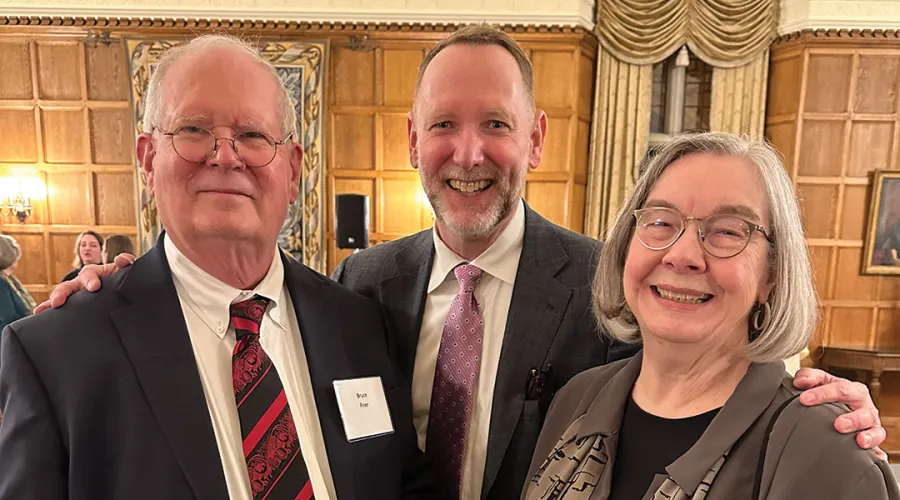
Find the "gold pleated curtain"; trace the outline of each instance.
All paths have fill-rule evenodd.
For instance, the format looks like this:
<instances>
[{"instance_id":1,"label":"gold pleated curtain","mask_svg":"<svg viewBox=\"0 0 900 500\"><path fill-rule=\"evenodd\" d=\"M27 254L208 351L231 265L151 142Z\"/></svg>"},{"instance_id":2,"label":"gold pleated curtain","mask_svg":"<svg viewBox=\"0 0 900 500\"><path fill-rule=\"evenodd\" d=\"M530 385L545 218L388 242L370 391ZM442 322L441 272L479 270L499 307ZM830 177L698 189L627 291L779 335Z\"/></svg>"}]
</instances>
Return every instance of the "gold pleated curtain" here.
<instances>
[{"instance_id":1,"label":"gold pleated curtain","mask_svg":"<svg viewBox=\"0 0 900 500\"><path fill-rule=\"evenodd\" d=\"M746 64L733 68L724 68L714 67L710 111L710 130L744 134L756 138L762 138L764 133L765 109L769 61L769 51L767 48Z\"/></svg>"},{"instance_id":2,"label":"gold pleated curtain","mask_svg":"<svg viewBox=\"0 0 900 500\"><path fill-rule=\"evenodd\" d=\"M598 0L596 31L600 42L595 87L595 106L591 144L591 158L586 205L585 234L602 239L603 233L614 219L621 203L634 184L634 172L647 149L652 85L652 67L686 45L692 54L714 67L709 127L715 131L727 131L761 137L763 132L769 50L769 46L776 36L777 0Z\"/></svg>"},{"instance_id":3,"label":"gold pleated curtain","mask_svg":"<svg viewBox=\"0 0 900 500\"><path fill-rule=\"evenodd\" d=\"M652 66L631 64L620 60L608 53L602 47L598 49L597 79L595 88L594 129L590 145L592 170L587 185L585 233L597 238L614 218L626 195L633 188L635 176L633 172L648 148L652 82Z\"/></svg>"}]
</instances>

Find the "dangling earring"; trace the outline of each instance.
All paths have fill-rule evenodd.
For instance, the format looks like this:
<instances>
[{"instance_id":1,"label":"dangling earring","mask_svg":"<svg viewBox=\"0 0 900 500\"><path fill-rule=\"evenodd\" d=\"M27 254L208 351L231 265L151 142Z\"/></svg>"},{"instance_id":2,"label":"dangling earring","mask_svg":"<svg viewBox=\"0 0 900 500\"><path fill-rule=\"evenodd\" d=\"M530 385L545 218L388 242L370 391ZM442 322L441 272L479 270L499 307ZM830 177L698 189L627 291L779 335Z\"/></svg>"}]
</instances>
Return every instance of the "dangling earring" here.
<instances>
[{"instance_id":1,"label":"dangling earring","mask_svg":"<svg viewBox=\"0 0 900 500\"><path fill-rule=\"evenodd\" d=\"M749 318L749 340L751 343L755 341L765 329L767 329L771 321L771 307L767 300L765 303L756 303L751 311Z\"/></svg>"}]
</instances>

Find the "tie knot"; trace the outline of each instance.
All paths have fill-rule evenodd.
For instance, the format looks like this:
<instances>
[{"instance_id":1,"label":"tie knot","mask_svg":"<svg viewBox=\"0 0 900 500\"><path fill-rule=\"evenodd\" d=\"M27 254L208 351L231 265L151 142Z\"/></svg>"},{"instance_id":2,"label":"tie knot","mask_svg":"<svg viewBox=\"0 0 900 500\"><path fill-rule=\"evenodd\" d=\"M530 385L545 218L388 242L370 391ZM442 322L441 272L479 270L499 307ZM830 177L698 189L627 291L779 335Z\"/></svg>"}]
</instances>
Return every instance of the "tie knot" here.
<instances>
[{"instance_id":1,"label":"tie knot","mask_svg":"<svg viewBox=\"0 0 900 500\"><path fill-rule=\"evenodd\" d=\"M261 322L270 300L259 295L255 295L250 299L235 303L230 306L230 315L232 323L235 327L237 339L241 339L244 336L250 334L259 335Z\"/></svg>"},{"instance_id":2,"label":"tie knot","mask_svg":"<svg viewBox=\"0 0 900 500\"><path fill-rule=\"evenodd\" d=\"M482 276L482 270L475 266L470 264L463 264L458 266L454 269L454 273L459 283L461 292L468 293L474 292Z\"/></svg>"}]
</instances>

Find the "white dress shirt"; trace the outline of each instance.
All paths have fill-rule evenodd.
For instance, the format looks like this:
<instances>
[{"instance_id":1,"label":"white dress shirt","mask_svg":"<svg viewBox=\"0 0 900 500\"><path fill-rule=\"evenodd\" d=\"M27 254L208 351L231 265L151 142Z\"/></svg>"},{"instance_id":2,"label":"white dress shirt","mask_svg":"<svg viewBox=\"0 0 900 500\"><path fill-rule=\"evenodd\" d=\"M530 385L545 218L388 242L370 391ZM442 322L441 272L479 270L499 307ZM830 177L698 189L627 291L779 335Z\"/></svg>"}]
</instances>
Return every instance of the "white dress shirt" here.
<instances>
[{"instance_id":1,"label":"white dress shirt","mask_svg":"<svg viewBox=\"0 0 900 500\"><path fill-rule=\"evenodd\" d=\"M254 290L241 291L215 279L186 258L166 235L164 240L165 250L192 344L222 463L230 499L239 500L252 498L232 380L232 353L236 343L235 330L230 324L230 305L258 294L272 300L260 327L260 344L272 361L282 382L297 430L303 457L307 467L316 499L336 500L334 488L299 328L292 302L284 282L284 268L277 249L267 274Z\"/></svg>"},{"instance_id":2,"label":"white dress shirt","mask_svg":"<svg viewBox=\"0 0 900 500\"><path fill-rule=\"evenodd\" d=\"M477 389L465 458L461 494L461 500L479 500L483 482L494 389L503 339L525 233L524 203L520 200L513 218L490 247L469 263L481 269L483 273L475 293L484 321L484 335L482 345L482 359L477 382ZM435 256L431 273L415 360L412 387L413 416L420 449L425 449L433 382L442 332L452 301L459 291L459 284L452 270L458 265L468 262L445 245L434 228Z\"/></svg>"}]
</instances>

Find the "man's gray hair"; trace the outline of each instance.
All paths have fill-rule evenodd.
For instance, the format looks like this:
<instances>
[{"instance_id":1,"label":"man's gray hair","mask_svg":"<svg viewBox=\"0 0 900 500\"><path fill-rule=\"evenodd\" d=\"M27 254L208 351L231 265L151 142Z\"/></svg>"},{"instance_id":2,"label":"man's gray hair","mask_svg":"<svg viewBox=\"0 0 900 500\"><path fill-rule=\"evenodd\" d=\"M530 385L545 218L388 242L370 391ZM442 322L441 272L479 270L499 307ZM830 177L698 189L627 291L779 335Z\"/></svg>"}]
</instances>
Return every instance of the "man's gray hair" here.
<instances>
[{"instance_id":1,"label":"man's gray hair","mask_svg":"<svg viewBox=\"0 0 900 500\"><path fill-rule=\"evenodd\" d=\"M255 48L248 43L234 36L219 34L209 34L200 36L166 51L159 61L149 81L144 105L143 128L144 132L152 132L152 128L160 126L162 107L164 96L162 84L168 71L172 65L185 56L205 51L220 49L230 49L248 56L257 62L268 70L279 86L279 107L282 136L274 139L282 141L289 133L297 143L302 141L298 134L296 110L288 89L279 77L275 68L270 62L263 58ZM231 75L226 77L241 77L241 75Z\"/></svg>"},{"instance_id":2,"label":"man's gray hair","mask_svg":"<svg viewBox=\"0 0 900 500\"><path fill-rule=\"evenodd\" d=\"M16 240L12 237L8 235L0 235L0 271L7 269L14 264L20 255L20 248Z\"/></svg>"},{"instance_id":3,"label":"man's gray hair","mask_svg":"<svg viewBox=\"0 0 900 500\"><path fill-rule=\"evenodd\" d=\"M818 317L816 292L797 199L791 180L776 150L766 143L747 139L731 134L716 132L679 135L661 146L637 182L634 189L622 206L613 225L609 229L593 282L594 313L611 337L624 342L638 342L641 338L639 325L625 301L623 278L624 267L635 227L633 211L642 207L654 185L664 170L679 159L690 154L728 156L745 159L756 168L768 202L771 222L768 232L776 244L769 252L769 274L774 286L768 301L771 308L769 325L744 350L743 355L751 361L765 362L785 359L803 350L812 338Z\"/></svg>"}]
</instances>

